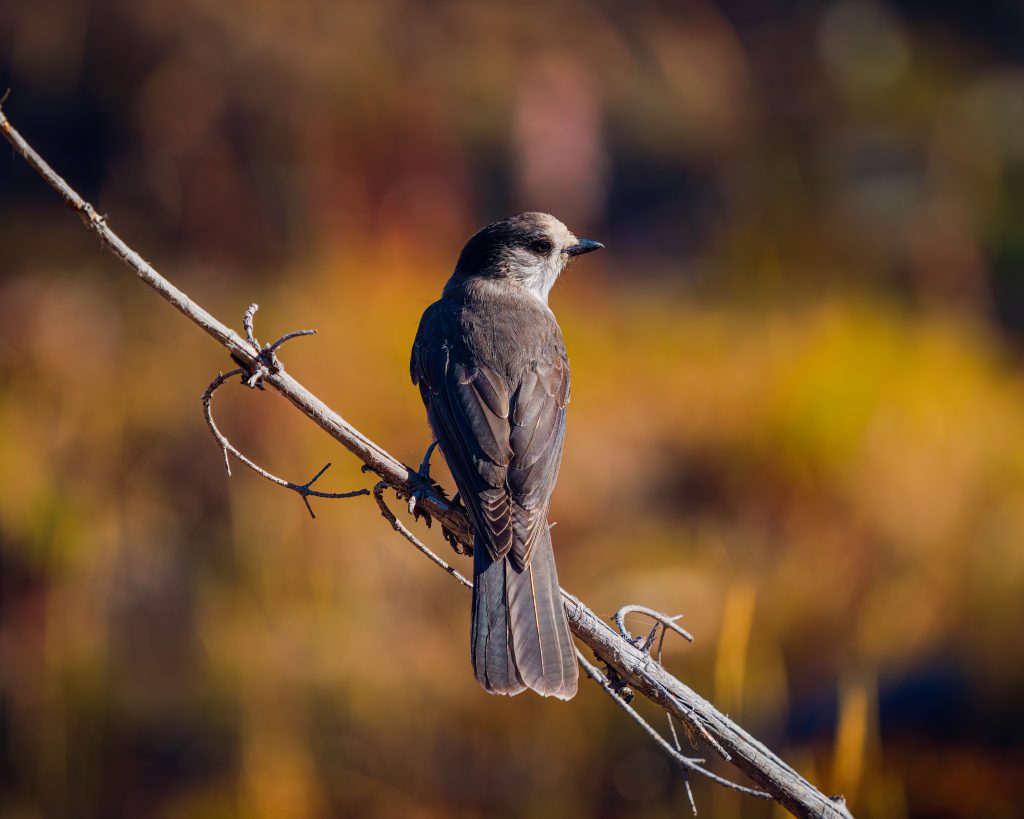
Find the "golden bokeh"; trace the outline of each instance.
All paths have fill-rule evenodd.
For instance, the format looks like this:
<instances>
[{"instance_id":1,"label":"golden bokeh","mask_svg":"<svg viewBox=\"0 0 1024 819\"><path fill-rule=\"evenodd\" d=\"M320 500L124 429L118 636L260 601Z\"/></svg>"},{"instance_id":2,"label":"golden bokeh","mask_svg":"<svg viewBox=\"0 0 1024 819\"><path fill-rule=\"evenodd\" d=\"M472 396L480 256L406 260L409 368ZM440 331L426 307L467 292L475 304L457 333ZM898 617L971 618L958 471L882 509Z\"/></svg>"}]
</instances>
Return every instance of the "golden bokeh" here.
<instances>
[{"instance_id":1,"label":"golden bokeh","mask_svg":"<svg viewBox=\"0 0 1024 819\"><path fill-rule=\"evenodd\" d=\"M856 817L1015 817L1024 752L1024 547L1024 287L1024 18L1012 3L973 8L845 0L820 4L422 4L192 0L17 0L0 6L0 78L12 122L142 255L218 317L237 327L246 304L258 301L257 336L317 327L281 353L289 372L395 457L416 465L429 439L422 406L408 375L408 352L421 311L438 295L464 240L481 224L522 209L549 210L608 248L575 263L551 294L574 368L565 455L551 513L562 584L605 616L630 601L681 614L697 642L665 641L665 664L829 793L844 792ZM468 660L469 596L393 533L369 498L303 503L236 464L229 479L201 416L199 394L230 359L109 256L16 156L0 157L0 814L13 817L678 816L690 810L680 775L593 684L572 703L487 697L474 682ZM301 483L330 461L322 488L339 491L372 485L355 460L276 395L227 386L216 397L217 418L242 450L274 472ZM777 808L693 781L701 816L779 816ZM417 528L433 549L451 554L438 531Z\"/></svg>"}]
</instances>

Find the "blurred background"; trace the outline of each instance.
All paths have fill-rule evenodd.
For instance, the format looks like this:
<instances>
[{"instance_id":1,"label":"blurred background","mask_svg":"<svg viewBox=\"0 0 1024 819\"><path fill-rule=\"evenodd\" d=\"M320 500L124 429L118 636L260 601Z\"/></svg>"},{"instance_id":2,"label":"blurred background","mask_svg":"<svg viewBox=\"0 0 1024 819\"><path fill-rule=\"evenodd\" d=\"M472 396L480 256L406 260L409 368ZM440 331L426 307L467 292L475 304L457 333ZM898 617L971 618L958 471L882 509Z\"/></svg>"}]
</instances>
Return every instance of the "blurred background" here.
<instances>
[{"instance_id":1,"label":"blurred background","mask_svg":"<svg viewBox=\"0 0 1024 819\"><path fill-rule=\"evenodd\" d=\"M260 339L312 325L320 335L291 343L283 357L293 374L396 457L416 465L429 439L423 409L408 376L408 353L420 313L438 295L466 238L483 224L524 209L547 210L609 249L574 265L553 293L575 374L564 462L552 514L562 583L603 615L630 601L685 615L696 644L667 641L665 664L830 793L845 793L857 817L1021 817L1024 730L1024 8L1017 2L900 1L440 4L176 0L8 0L0 5L0 80L13 124L162 272L234 327L254 300ZM0 807L3 817L676 816L689 812L680 775L593 684L572 703L488 698L473 680L468 659L469 596L394 535L369 499L315 503L312 521L298 499L239 467L228 480L197 399L215 372L232 366L224 351L145 288L92 237L20 159L5 151L0 163ZM218 396L219 420L246 452L277 473L302 482L331 460L322 489L369 487L355 460L276 395L226 387ZM701 816L780 817L781 809L693 782ZM437 530L416 530L449 555Z\"/></svg>"}]
</instances>

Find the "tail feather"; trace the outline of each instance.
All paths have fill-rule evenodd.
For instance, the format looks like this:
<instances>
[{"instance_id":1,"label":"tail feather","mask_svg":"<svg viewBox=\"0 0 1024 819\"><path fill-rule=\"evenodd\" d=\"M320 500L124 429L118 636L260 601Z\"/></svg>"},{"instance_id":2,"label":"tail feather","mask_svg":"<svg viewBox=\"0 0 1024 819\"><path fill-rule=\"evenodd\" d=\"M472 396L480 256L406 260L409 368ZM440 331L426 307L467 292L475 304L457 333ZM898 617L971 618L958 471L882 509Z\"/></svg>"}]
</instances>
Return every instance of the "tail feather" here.
<instances>
[{"instance_id":1,"label":"tail feather","mask_svg":"<svg viewBox=\"0 0 1024 819\"><path fill-rule=\"evenodd\" d=\"M535 543L529 565L521 571L509 564L506 570L506 596L513 657L519 676L525 685L545 696L553 696L566 700L571 699L577 691L578 667L563 604L549 535L545 529Z\"/></svg>"},{"instance_id":2,"label":"tail feather","mask_svg":"<svg viewBox=\"0 0 1024 819\"><path fill-rule=\"evenodd\" d=\"M492 693L514 695L524 691L525 687L517 672L510 639L507 608L505 595L507 562L504 558L494 561L490 558L485 544L478 539L474 548L474 575L471 653L476 678L486 690Z\"/></svg>"},{"instance_id":3,"label":"tail feather","mask_svg":"<svg viewBox=\"0 0 1024 819\"><path fill-rule=\"evenodd\" d=\"M549 535L545 531L535 544L529 565L518 571L507 558L492 560L484 543L477 541L474 550L474 579L471 654L476 678L490 693L515 695L529 687L544 696L552 696L567 700L576 694L578 682L578 667L563 604Z\"/></svg>"}]
</instances>

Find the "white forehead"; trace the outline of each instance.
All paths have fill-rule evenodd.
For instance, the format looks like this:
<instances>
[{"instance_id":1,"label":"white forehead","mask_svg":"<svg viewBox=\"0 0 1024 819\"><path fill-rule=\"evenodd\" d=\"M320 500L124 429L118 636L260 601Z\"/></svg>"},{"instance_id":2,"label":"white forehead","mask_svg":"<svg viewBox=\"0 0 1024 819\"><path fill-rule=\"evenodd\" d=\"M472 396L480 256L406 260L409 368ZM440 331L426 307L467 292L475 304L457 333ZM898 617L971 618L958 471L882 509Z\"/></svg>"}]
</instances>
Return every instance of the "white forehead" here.
<instances>
[{"instance_id":1,"label":"white forehead","mask_svg":"<svg viewBox=\"0 0 1024 819\"><path fill-rule=\"evenodd\" d=\"M540 212L532 212L524 215L532 217L533 221L550 237L557 246L565 246L576 242L576 238L572 232L559 220L555 217L549 214Z\"/></svg>"}]
</instances>

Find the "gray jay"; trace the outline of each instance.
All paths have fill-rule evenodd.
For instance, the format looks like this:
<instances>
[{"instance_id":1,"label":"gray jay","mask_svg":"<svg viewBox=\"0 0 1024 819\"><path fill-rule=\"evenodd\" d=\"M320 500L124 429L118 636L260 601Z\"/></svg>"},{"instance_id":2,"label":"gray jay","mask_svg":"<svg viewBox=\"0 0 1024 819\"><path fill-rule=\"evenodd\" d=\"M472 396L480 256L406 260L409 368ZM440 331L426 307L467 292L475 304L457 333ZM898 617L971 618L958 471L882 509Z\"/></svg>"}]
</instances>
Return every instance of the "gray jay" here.
<instances>
[{"instance_id":1,"label":"gray jay","mask_svg":"<svg viewBox=\"0 0 1024 819\"><path fill-rule=\"evenodd\" d=\"M548 214L529 212L486 226L467 242L440 299L425 309L411 354L411 375L426 406L428 421L452 473L474 528L474 585L470 652L476 678L488 692L513 695L529 688L543 695L569 700L577 691L578 669L559 588L547 518L550 499L560 465L571 374L559 326L546 300L558 276L574 257L603 247L600 243L575 237L560 221Z\"/></svg>"}]
</instances>

